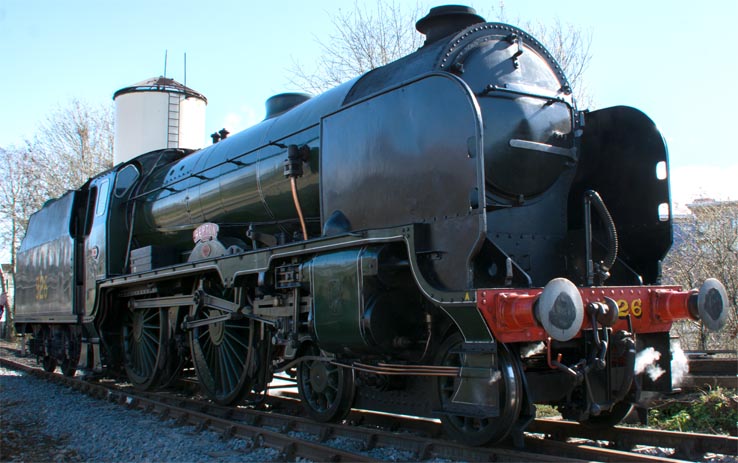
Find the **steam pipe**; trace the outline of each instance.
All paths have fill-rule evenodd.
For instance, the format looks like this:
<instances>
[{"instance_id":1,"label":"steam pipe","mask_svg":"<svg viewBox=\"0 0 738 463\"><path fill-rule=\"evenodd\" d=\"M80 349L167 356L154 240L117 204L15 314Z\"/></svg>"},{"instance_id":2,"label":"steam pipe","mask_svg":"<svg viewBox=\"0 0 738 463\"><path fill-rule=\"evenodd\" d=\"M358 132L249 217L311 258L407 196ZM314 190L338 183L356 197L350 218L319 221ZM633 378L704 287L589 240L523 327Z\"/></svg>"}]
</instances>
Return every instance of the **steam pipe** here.
<instances>
[{"instance_id":1,"label":"steam pipe","mask_svg":"<svg viewBox=\"0 0 738 463\"><path fill-rule=\"evenodd\" d=\"M613 219L599 194L593 190L588 190L585 194L585 232L587 236L587 251L588 281L590 278L589 270L591 263L591 219L589 213L590 204L593 205L605 225L607 230L609 243L608 252L603 263L598 267L598 273L601 281L606 280L609 276L609 271L616 262L618 250L618 240L617 231Z\"/></svg>"},{"instance_id":2,"label":"steam pipe","mask_svg":"<svg viewBox=\"0 0 738 463\"><path fill-rule=\"evenodd\" d=\"M303 235L304 240L308 241L308 235L306 225L301 206L297 192L296 181L296 177L290 177L290 181L293 200L297 211Z\"/></svg>"}]
</instances>

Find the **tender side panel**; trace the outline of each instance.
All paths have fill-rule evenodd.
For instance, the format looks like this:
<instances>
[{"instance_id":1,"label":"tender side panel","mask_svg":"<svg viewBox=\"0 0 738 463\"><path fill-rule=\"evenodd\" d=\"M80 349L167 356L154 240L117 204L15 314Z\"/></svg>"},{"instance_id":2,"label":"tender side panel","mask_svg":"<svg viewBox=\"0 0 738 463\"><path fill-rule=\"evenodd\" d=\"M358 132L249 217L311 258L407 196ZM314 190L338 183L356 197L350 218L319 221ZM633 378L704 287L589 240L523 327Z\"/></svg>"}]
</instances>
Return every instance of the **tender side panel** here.
<instances>
[{"instance_id":1,"label":"tender side panel","mask_svg":"<svg viewBox=\"0 0 738 463\"><path fill-rule=\"evenodd\" d=\"M70 233L70 221L73 215L74 197L76 192L69 192L60 198L49 203L31 217L26 234L17 257L16 292L16 309L15 322L22 323L37 321L74 322L76 318L73 308L74 254L74 241Z\"/></svg>"}]
</instances>

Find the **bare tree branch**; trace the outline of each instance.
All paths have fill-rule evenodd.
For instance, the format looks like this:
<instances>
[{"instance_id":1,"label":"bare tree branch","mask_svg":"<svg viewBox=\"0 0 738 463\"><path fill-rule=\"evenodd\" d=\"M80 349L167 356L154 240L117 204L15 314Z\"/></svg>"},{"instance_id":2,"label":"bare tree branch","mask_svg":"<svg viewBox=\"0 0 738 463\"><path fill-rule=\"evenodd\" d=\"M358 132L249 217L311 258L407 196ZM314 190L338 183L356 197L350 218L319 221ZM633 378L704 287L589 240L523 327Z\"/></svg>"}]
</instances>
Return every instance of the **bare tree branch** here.
<instances>
[{"instance_id":1,"label":"bare tree branch","mask_svg":"<svg viewBox=\"0 0 738 463\"><path fill-rule=\"evenodd\" d=\"M47 117L36 136L21 148L0 149L0 220L0 234L10 256L11 268L15 268L17 250L25 234L30 216L42 206L47 199L58 197L68 190L78 188L91 177L112 167L113 135L113 120L112 105L94 107L74 99L68 106L58 108ZM15 309L11 305L8 315L11 324ZM14 273L6 276L14 279Z\"/></svg>"},{"instance_id":2,"label":"bare tree branch","mask_svg":"<svg viewBox=\"0 0 738 463\"><path fill-rule=\"evenodd\" d=\"M325 40L315 39L320 49L319 60L310 67L294 59L290 71L290 82L297 87L314 94L321 93L348 80L413 52L422 45L423 36L415 31L414 22L424 14L419 5L409 8L394 0L380 0L375 4L355 2L351 10L340 10L331 17L334 32ZM558 20L548 23L525 21L519 19L514 23L519 24L544 44L559 63L567 77L580 107L591 107L594 99L586 86L585 74L591 60L592 32ZM503 1L487 15L507 23Z\"/></svg>"},{"instance_id":3,"label":"bare tree branch","mask_svg":"<svg viewBox=\"0 0 738 463\"><path fill-rule=\"evenodd\" d=\"M725 285L730 307L726 327L720 333L709 333L697 323L681 323L674 326L673 330L682 340L682 346L692 349L734 349L736 337L738 337L738 270L738 201L700 201L689 206L693 214L687 217L677 219L675 230L675 244L664 263L664 274L672 282L688 288L697 288L708 278L713 277L718 279Z\"/></svg>"},{"instance_id":4,"label":"bare tree branch","mask_svg":"<svg viewBox=\"0 0 738 463\"><path fill-rule=\"evenodd\" d=\"M67 107L58 108L46 118L30 146L34 160L39 164L44 166L56 175L42 177L48 197L57 197L69 189L77 188L89 178L107 169L112 166L113 128L112 106L94 107L73 99Z\"/></svg>"},{"instance_id":5,"label":"bare tree branch","mask_svg":"<svg viewBox=\"0 0 738 463\"><path fill-rule=\"evenodd\" d=\"M580 108L592 108L596 102L586 83L586 72L592 59L591 48L593 37L593 32L569 23L564 23L557 18L551 22L533 21L517 18L512 19L508 17L505 10L504 1L500 0L498 5L491 9L490 17L496 17L498 21L516 24L541 42L559 64L567 78L573 91L575 100Z\"/></svg>"},{"instance_id":6,"label":"bare tree branch","mask_svg":"<svg viewBox=\"0 0 738 463\"><path fill-rule=\"evenodd\" d=\"M421 14L421 8L416 4L412 9L395 0L380 0L374 4L355 2L351 10L339 10L332 18L334 31L325 41L316 39L320 52L317 62L312 67L294 60L289 73L293 76L289 81L297 87L314 94L321 93L352 78L393 61L414 51L422 45L423 36L415 31L414 22Z\"/></svg>"}]
</instances>

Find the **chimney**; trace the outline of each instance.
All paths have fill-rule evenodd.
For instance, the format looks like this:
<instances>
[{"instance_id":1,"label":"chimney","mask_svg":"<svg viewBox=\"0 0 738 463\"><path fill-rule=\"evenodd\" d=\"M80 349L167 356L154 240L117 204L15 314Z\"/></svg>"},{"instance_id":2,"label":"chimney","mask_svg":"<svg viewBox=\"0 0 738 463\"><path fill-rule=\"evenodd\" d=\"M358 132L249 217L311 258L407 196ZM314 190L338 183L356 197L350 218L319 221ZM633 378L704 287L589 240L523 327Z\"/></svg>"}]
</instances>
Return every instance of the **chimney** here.
<instances>
[{"instance_id":1,"label":"chimney","mask_svg":"<svg viewBox=\"0 0 738 463\"><path fill-rule=\"evenodd\" d=\"M432 8L426 16L417 21L416 29L427 37L424 46L435 42L442 38L462 30L474 24L486 22L485 19L477 14L475 9L471 7L460 5L446 5Z\"/></svg>"}]
</instances>

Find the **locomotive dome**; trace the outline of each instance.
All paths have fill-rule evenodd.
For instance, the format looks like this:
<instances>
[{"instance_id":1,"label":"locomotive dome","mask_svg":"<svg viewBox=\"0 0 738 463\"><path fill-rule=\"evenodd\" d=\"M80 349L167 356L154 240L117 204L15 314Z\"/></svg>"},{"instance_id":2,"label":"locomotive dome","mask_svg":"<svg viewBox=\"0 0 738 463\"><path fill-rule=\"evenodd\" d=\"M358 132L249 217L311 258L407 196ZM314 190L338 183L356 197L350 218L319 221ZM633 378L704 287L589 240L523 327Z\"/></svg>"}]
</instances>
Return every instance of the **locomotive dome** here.
<instances>
[{"instance_id":1,"label":"locomotive dome","mask_svg":"<svg viewBox=\"0 0 738 463\"><path fill-rule=\"evenodd\" d=\"M161 76L148 79L118 90L114 93L113 98L116 104L115 123L114 164L125 162L140 154L157 149L170 148L202 148L205 137L205 108L208 102L204 95L170 78Z\"/></svg>"}]
</instances>

